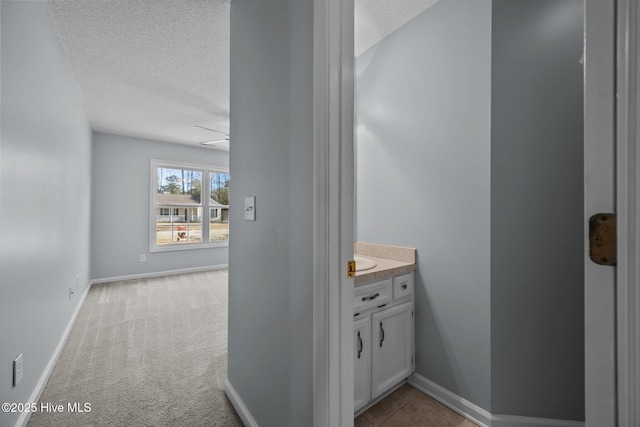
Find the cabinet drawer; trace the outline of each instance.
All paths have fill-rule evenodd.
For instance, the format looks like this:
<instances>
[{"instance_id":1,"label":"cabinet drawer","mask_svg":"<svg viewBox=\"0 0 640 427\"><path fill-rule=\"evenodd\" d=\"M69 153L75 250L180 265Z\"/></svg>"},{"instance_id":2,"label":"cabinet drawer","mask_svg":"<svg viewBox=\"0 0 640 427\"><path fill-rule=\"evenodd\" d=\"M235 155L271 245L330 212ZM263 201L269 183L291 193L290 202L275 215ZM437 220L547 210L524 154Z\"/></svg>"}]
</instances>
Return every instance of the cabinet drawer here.
<instances>
[{"instance_id":1,"label":"cabinet drawer","mask_svg":"<svg viewBox=\"0 0 640 427\"><path fill-rule=\"evenodd\" d=\"M386 279L381 281L357 287L354 290L354 313L356 313L388 303L392 300L392 279Z\"/></svg>"},{"instance_id":2,"label":"cabinet drawer","mask_svg":"<svg viewBox=\"0 0 640 427\"><path fill-rule=\"evenodd\" d=\"M393 298L397 299L414 294L413 293L414 283L412 272L404 275L393 277Z\"/></svg>"}]
</instances>

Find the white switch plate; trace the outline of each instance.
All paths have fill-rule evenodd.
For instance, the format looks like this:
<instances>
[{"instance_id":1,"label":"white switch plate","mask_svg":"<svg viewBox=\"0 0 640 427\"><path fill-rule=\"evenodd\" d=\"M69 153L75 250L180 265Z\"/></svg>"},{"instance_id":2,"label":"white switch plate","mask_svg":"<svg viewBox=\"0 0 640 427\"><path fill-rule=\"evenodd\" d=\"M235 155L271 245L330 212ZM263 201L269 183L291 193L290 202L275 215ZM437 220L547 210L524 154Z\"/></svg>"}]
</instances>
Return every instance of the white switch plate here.
<instances>
[{"instance_id":1,"label":"white switch plate","mask_svg":"<svg viewBox=\"0 0 640 427\"><path fill-rule=\"evenodd\" d=\"M251 196L249 197L245 197L245 212L244 219L247 221L255 221L255 206L256 198L255 196Z\"/></svg>"},{"instance_id":2,"label":"white switch plate","mask_svg":"<svg viewBox=\"0 0 640 427\"><path fill-rule=\"evenodd\" d=\"M22 354L20 354L14 359L13 364L13 385L14 387L18 385L18 384L21 380L23 375L23 367L22 360L23 362Z\"/></svg>"}]
</instances>

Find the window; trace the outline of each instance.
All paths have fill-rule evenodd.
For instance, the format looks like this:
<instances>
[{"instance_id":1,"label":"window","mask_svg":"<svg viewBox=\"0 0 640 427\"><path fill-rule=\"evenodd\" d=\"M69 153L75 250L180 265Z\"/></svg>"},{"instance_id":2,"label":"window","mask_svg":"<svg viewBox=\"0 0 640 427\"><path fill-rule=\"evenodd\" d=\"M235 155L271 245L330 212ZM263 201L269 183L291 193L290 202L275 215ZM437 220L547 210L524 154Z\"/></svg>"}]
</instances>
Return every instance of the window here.
<instances>
[{"instance_id":1,"label":"window","mask_svg":"<svg viewBox=\"0 0 640 427\"><path fill-rule=\"evenodd\" d=\"M210 201L209 208L210 212L209 219L209 241L213 242L220 241L227 241L229 234L228 216L229 210L229 173L211 171L209 175L210 177Z\"/></svg>"},{"instance_id":2,"label":"window","mask_svg":"<svg viewBox=\"0 0 640 427\"><path fill-rule=\"evenodd\" d=\"M229 237L229 171L205 166L182 164L152 160L151 165L151 189L150 251L158 251L197 248L227 245Z\"/></svg>"}]
</instances>

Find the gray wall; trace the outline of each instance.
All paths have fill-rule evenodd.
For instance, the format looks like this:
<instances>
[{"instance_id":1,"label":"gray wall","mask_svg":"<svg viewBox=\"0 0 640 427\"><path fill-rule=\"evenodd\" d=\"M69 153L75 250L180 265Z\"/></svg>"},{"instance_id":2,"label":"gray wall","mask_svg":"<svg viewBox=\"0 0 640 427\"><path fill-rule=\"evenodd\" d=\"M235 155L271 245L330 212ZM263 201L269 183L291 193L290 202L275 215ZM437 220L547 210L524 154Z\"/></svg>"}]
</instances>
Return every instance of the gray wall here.
<instances>
[{"instance_id":1,"label":"gray wall","mask_svg":"<svg viewBox=\"0 0 640 427\"><path fill-rule=\"evenodd\" d=\"M446 0L441 1L357 58L357 241L417 247L418 267L416 279L416 372L487 410L490 406L490 107L491 1Z\"/></svg>"},{"instance_id":2,"label":"gray wall","mask_svg":"<svg viewBox=\"0 0 640 427\"><path fill-rule=\"evenodd\" d=\"M89 281L89 252L91 131L78 89L54 33L43 2L25 1L1 1L1 82L0 243L0 402L27 402L56 347ZM12 388L12 361L19 353L23 354L24 378L16 388ZM17 421L18 415L0 412L0 426L11 426ZM73 298L69 301L69 286L76 287L76 277L79 285Z\"/></svg>"},{"instance_id":3,"label":"gray wall","mask_svg":"<svg viewBox=\"0 0 640 427\"><path fill-rule=\"evenodd\" d=\"M491 260L492 413L584 420L583 206L583 151L582 66L579 62L583 47L583 0L494 0L493 15L492 95Z\"/></svg>"},{"instance_id":4,"label":"gray wall","mask_svg":"<svg viewBox=\"0 0 640 427\"><path fill-rule=\"evenodd\" d=\"M149 253L150 159L156 159L208 165L227 168L229 164L229 153L207 148L193 147L96 132L93 136L91 231L91 273L93 280L138 274L228 264L228 247L159 252ZM146 254L146 262L139 262L139 254Z\"/></svg>"},{"instance_id":5,"label":"gray wall","mask_svg":"<svg viewBox=\"0 0 640 427\"><path fill-rule=\"evenodd\" d=\"M231 190L235 203L230 207L229 286L229 325L228 378L260 426L312 426L312 344L313 196L312 103L312 46L313 2L309 0L234 0L231 4L231 132L233 136L230 156ZM243 198L256 195L256 222L245 222L243 214Z\"/></svg>"}]
</instances>

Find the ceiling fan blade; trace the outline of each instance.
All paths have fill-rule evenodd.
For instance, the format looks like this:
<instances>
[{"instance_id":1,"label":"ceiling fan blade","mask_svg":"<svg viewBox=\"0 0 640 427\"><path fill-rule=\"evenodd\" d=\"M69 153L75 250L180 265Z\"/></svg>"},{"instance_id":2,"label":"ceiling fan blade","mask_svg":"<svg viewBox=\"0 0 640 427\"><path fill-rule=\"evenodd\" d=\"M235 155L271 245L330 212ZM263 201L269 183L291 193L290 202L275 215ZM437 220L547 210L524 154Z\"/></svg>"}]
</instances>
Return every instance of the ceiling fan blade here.
<instances>
[{"instance_id":1,"label":"ceiling fan blade","mask_svg":"<svg viewBox=\"0 0 640 427\"><path fill-rule=\"evenodd\" d=\"M211 131L223 134L225 135L228 140L229 134L215 129L214 129L199 125L194 125L194 127L196 127Z\"/></svg>"},{"instance_id":2,"label":"ceiling fan blade","mask_svg":"<svg viewBox=\"0 0 640 427\"><path fill-rule=\"evenodd\" d=\"M200 145L210 146L226 142L229 142L229 137L221 139L207 141L201 142Z\"/></svg>"}]
</instances>

